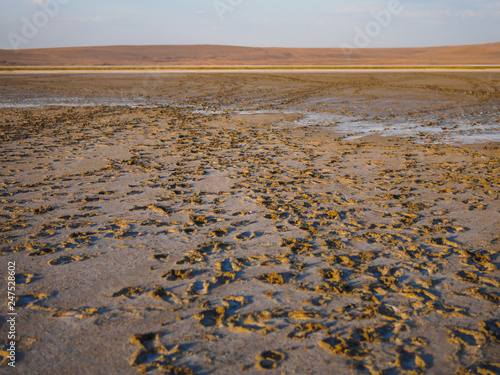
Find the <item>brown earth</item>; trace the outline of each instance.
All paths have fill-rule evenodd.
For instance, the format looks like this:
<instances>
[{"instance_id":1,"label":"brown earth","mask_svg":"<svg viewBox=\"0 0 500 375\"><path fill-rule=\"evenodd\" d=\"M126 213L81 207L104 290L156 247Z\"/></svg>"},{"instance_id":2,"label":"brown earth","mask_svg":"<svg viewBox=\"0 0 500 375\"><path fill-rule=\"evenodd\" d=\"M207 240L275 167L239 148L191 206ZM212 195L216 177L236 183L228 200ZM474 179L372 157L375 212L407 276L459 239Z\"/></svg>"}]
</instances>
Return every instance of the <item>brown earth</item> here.
<instances>
[{"instance_id":1,"label":"brown earth","mask_svg":"<svg viewBox=\"0 0 500 375\"><path fill-rule=\"evenodd\" d=\"M410 66L449 65L500 65L500 42L492 44L424 48L392 48L344 50L339 48L265 48L240 47L211 45L119 46L61 48L10 50L0 50L0 66L168 66L339 66L370 65Z\"/></svg>"}]
</instances>

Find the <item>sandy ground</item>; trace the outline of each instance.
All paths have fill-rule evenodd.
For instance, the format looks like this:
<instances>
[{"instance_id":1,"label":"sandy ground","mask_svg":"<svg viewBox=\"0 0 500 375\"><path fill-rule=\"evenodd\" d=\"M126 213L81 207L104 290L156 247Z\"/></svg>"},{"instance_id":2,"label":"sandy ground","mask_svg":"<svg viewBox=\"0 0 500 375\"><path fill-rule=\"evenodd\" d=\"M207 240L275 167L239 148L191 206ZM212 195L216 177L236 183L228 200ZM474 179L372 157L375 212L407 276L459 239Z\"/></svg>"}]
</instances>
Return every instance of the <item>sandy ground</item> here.
<instances>
[{"instance_id":1,"label":"sandy ground","mask_svg":"<svg viewBox=\"0 0 500 375\"><path fill-rule=\"evenodd\" d=\"M264 374L498 374L500 370L499 174L500 160L498 142L461 143L442 140L448 129L499 123L500 75L496 73L438 73L194 75L32 75L0 77L0 175L0 230L2 314L0 340L7 349L7 264L16 262L17 357L15 370L8 367L5 350L0 373L11 374ZM404 137L386 136L381 131L355 138L331 124L301 123L304 111L358 117L381 125L414 120L442 132L415 131Z\"/></svg>"}]
</instances>

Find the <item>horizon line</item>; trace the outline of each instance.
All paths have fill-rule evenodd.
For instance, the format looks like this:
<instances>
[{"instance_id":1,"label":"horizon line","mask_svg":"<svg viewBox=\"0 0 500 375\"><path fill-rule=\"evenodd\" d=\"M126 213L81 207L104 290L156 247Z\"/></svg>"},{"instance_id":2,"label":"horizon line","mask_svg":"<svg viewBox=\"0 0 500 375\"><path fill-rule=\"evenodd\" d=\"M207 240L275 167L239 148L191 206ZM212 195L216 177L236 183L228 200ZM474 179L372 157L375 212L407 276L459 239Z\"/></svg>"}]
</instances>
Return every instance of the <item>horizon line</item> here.
<instances>
[{"instance_id":1,"label":"horizon line","mask_svg":"<svg viewBox=\"0 0 500 375\"><path fill-rule=\"evenodd\" d=\"M270 47L253 46L216 44L142 44L121 44L99 45L72 46L56 47L45 47L23 48L0 48L1 51L22 51L48 49L65 49L88 48L98 48L121 47L194 47L207 46L220 47L264 49L327 49L331 50L335 49L342 50L350 49L355 50L370 50L393 49L423 49L440 48L457 47L480 46L500 44L500 40L496 42L469 44L462 44L442 45L432 46L410 47L369 47L357 48L329 47L282 47L278 46Z\"/></svg>"}]
</instances>

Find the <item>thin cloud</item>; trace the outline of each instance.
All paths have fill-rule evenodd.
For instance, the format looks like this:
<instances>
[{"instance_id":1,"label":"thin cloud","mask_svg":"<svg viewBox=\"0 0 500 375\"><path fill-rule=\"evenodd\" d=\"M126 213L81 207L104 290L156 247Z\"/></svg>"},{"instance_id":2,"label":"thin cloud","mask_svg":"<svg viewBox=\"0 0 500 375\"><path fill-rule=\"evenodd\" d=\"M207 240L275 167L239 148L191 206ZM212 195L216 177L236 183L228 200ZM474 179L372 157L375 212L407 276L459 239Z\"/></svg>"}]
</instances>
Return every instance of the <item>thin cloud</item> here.
<instances>
[{"instance_id":1,"label":"thin cloud","mask_svg":"<svg viewBox=\"0 0 500 375\"><path fill-rule=\"evenodd\" d=\"M345 8L337 9L336 9L329 12L331 14L357 14L366 13L370 11L370 8L367 8L356 6L352 7Z\"/></svg>"}]
</instances>

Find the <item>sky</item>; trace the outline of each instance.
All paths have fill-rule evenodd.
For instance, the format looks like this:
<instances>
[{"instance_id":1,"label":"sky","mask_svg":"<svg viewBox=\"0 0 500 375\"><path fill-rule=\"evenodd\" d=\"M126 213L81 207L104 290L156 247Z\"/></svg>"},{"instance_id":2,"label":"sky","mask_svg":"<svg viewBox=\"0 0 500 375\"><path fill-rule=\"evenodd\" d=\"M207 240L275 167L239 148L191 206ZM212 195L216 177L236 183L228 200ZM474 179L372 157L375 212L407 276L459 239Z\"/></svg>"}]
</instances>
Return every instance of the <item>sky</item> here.
<instances>
[{"instance_id":1,"label":"sky","mask_svg":"<svg viewBox=\"0 0 500 375\"><path fill-rule=\"evenodd\" d=\"M500 41L500 0L282 0L38 0L0 0L0 49L13 49L82 46L123 45L212 44L265 47L355 47L359 48L436 46L491 43Z\"/></svg>"}]
</instances>

